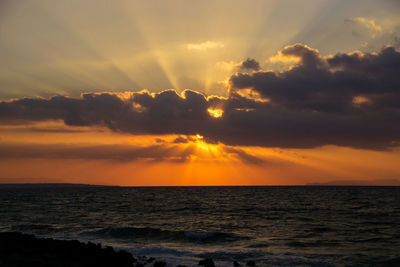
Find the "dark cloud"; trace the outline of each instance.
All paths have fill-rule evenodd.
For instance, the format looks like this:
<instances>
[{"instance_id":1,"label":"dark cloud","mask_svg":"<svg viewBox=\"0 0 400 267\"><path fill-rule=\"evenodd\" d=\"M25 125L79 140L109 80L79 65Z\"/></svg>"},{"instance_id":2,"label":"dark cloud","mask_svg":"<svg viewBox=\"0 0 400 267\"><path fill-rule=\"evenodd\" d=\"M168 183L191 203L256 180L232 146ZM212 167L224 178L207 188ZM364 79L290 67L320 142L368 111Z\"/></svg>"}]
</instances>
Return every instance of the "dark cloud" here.
<instances>
[{"instance_id":1,"label":"dark cloud","mask_svg":"<svg viewBox=\"0 0 400 267\"><path fill-rule=\"evenodd\" d=\"M224 150L225 152L230 153L231 153L241 160L242 162L250 164L254 164L257 165L266 163L265 160L250 154L241 149L240 149L233 147L225 147Z\"/></svg>"},{"instance_id":2,"label":"dark cloud","mask_svg":"<svg viewBox=\"0 0 400 267\"><path fill-rule=\"evenodd\" d=\"M0 159L27 158L69 159L107 160L118 161L132 161L141 159L154 161L158 161L184 159L191 153L193 153L194 149L190 149L189 151L181 151L177 146L155 145L144 147L121 145L106 145L54 144L17 144L0 144Z\"/></svg>"},{"instance_id":3,"label":"dark cloud","mask_svg":"<svg viewBox=\"0 0 400 267\"><path fill-rule=\"evenodd\" d=\"M193 137L189 136L180 136L176 138L172 141L172 143L179 144L186 144L190 142L197 142L197 139Z\"/></svg>"},{"instance_id":4,"label":"dark cloud","mask_svg":"<svg viewBox=\"0 0 400 267\"><path fill-rule=\"evenodd\" d=\"M163 139L159 138L156 138L155 141L157 143L166 143L167 141Z\"/></svg>"},{"instance_id":5,"label":"dark cloud","mask_svg":"<svg viewBox=\"0 0 400 267\"><path fill-rule=\"evenodd\" d=\"M254 59L252 59L248 58L247 60L243 61L239 67L240 69L245 70L252 70L257 71L261 69L259 62Z\"/></svg>"},{"instance_id":6,"label":"dark cloud","mask_svg":"<svg viewBox=\"0 0 400 267\"><path fill-rule=\"evenodd\" d=\"M179 137L170 143L165 141L162 143L157 142L157 144L143 147L142 146L122 145L99 145L93 144L89 145L75 144L0 144L0 159L26 159L33 158L37 159L41 158L52 159L99 160L104 160L122 162L141 160L145 160L149 162L158 162L162 161L177 162L186 162L192 155L196 155L197 148L195 139L191 137ZM219 149L223 158L229 155L243 162L251 164L262 164L267 162L256 156L252 155L241 149L222 145ZM210 158L220 159L219 156L209 154ZM185 144L185 146L180 146L175 144Z\"/></svg>"},{"instance_id":7,"label":"dark cloud","mask_svg":"<svg viewBox=\"0 0 400 267\"><path fill-rule=\"evenodd\" d=\"M385 47L376 53L356 53L340 54L324 57L316 50L302 44L295 44L280 51L280 56L297 57L300 63L285 72L261 71L250 73L237 73L230 78L231 88L229 98L207 97L195 91L187 90L179 95L174 89L152 94L145 91L132 93L131 97L123 98L116 94L109 93L97 94L85 94L80 98L72 98L57 96L49 99L29 98L4 102L0 102L0 123L21 123L44 120L61 119L68 125L75 126L101 125L113 130L135 134L155 134L202 135L207 142L219 142L229 145L244 145L274 147L308 148L325 145L335 145L371 149L385 149L400 145L400 53L391 47ZM223 110L223 117L214 119L206 110L210 108L219 108Z\"/></svg>"},{"instance_id":8,"label":"dark cloud","mask_svg":"<svg viewBox=\"0 0 400 267\"><path fill-rule=\"evenodd\" d=\"M317 67L322 66L324 62L320 56L318 51L305 45L296 43L298 44L296 44L286 47L280 51L281 54L285 56L292 56L300 58L301 66L304 68L313 68Z\"/></svg>"},{"instance_id":9,"label":"dark cloud","mask_svg":"<svg viewBox=\"0 0 400 267\"><path fill-rule=\"evenodd\" d=\"M398 76L400 69L400 54L391 47L385 47L377 54L365 54L361 53L341 54L326 58L320 56L316 50L298 44L283 49L281 54L300 57L300 64L288 71L282 73L268 72L261 72L253 74L236 74L230 79L235 90L251 88L272 102L288 109L307 110L329 113L348 113L364 111L368 108L389 108L391 99L397 99L400 94L400 80ZM355 97L362 97L366 100L361 109L354 104ZM392 102L392 106L397 104Z\"/></svg>"},{"instance_id":10,"label":"dark cloud","mask_svg":"<svg viewBox=\"0 0 400 267\"><path fill-rule=\"evenodd\" d=\"M179 137L178 137L175 139L174 139L173 143L187 143L190 141L186 138L181 136Z\"/></svg>"}]
</instances>

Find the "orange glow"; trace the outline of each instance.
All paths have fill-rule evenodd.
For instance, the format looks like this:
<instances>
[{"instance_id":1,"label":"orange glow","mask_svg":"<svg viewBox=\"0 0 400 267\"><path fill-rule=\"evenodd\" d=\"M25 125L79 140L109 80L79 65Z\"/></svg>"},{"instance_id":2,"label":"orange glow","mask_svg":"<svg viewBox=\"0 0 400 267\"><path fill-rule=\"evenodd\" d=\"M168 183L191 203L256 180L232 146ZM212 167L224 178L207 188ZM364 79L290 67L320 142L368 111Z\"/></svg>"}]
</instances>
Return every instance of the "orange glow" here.
<instances>
[{"instance_id":1,"label":"orange glow","mask_svg":"<svg viewBox=\"0 0 400 267\"><path fill-rule=\"evenodd\" d=\"M237 94L245 98L251 99L257 102L265 103L270 102L270 100L266 98L263 98L259 93L255 91L250 88L245 88L247 89L241 89L236 91Z\"/></svg>"},{"instance_id":2,"label":"orange glow","mask_svg":"<svg viewBox=\"0 0 400 267\"><path fill-rule=\"evenodd\" d=\"M222 117L223 113L223 110L221 109L211 109L211 108L207 110L210 115L211 116L215 118L218 118Z\"/></svg>"},{"instance_id":3,"label":"orange glow","mask_svg":"<svg viewBox=\"0 0 400 267\"><path fill-rule=\"evenodd\" d=\"M360 105L364 103L369 103L370 101L369 99L363 96L357 96L353 98L353 104L358 105Z\"/></svg>"},{"instance_id":4,"label":"orange glow","mask_svg":"<svg viewBox=\"0 0 400 267\"><path fill-rule=\"evenodd\" d=\"M282 54L283 53L279 51L277 54L269 58L269 62L274 63L286 63L291 64L298 63L300 62L300 58L295 56L290 55L286 55Z\"/></svg>"},{"instance_id":5,"label":"orange glow","mask_svg":"<svg viewBox=\"0 0 400 267\"><path fill-rule=\"evenodd\" d=\"M14 156L1 156L0 161L0 183L21 182L62 182L134 186L171 185L287 185L346 180L373 181L377 179L394 179L400 176L400 170L398 166L399 150L387 151L369 151L331 146L311 149L288 149L253 147L230 146L219 143L215 144L207 143L204 137L199 134L192 136L165 135L161 136L148 135L138 136L113 132L102 128L78 127L67 127L60 121L54 121L23 125L6 125L0 127L0 145L10 146L14 145L26 147L21 153L29 152L27 156L20 156L14 152ZM87 147L93 148L97 153L87 153ZM176 142L178 136L182 142ZM37 154L34 149L39 149Z\"/></svg>"}]
</instances>

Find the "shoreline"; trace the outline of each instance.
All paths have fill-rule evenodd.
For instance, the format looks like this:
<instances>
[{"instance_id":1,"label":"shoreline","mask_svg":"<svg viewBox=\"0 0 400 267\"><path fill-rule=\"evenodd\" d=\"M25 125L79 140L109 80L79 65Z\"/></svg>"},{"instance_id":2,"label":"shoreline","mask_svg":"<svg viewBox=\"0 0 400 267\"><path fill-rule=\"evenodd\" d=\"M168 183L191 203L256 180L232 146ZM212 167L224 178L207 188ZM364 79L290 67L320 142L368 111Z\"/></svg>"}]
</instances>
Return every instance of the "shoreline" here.
<instances>
[{"instance_id":1,"label":"shoreline","mask_svg":"<svg viewBox=\"0 0 400 267\"><path fill-rule=\"evenodd\" d=\"M86 243L76 240L64 240L38 237L32 234L28 234L20 232L0 232L0 266L5 267L39 266L48 267L54 266L65 267L69 266L80 267L143 267L147 266L162 267L174 266L179 267L188 267L182 264L174 265L170 264L164 260L143 255L138 256L121 249L116 249L110 246L104 246L99 243L96 244L90 241ZM199 261L197 266L211 267L215 267L214 259L208 258ZM233 266L257 266L253 260L246 263L240 263L233 261Z\"/></svg>"},{"instance_id":2,"label":"shoreline","mask_svg":"<svg viewBox=\"0 0 400 267\"><path fill-rule=\"evenodd\" d=\"M138 260L129 253L123 250L117 251L110 247L104 247L100 244L95 244L91 242L85 243L75 240L61 240L50 238L40 238L33 235L19 232L2 232L0 235L0 266L50 266L74 266L78 267L89 266L97 266L101 267L110 266L123 267L132 266Z\"/></svg>"}]
</instances>

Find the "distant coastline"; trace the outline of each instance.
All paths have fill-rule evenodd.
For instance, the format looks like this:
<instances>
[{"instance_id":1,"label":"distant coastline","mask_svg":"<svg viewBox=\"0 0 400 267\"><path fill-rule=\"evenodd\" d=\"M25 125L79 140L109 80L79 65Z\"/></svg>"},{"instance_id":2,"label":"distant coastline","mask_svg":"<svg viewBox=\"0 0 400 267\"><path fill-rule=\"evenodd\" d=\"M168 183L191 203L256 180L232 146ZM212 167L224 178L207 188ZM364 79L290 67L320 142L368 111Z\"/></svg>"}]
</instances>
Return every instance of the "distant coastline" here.
<instances>
[{"instance_id":1,"label":"distant coastline","mask_svg":"<svg viewBox=\"0 0 400 267\"><path fill-rule=\"evenodd\" d=\"M365 181L359 180L337 180L325 182L320 183L316 182L305 184L308 186L400 186L400 180L392 179L384 179L380 180Z\"/></svg>"},{"instance_id":2,"label":"distant coastline","mask_svg":"<svg viewBox=\"0 0 400 267\"><path fill-rule=\"evenodd\" d=\"M117 185L101 185L89 184L69 183L0 183L0 187L64 187L72 188L77 187L98 187L96 188L103 187L121 187Z\"/></svg>"},{"instance_id":3,"label":"distant coastline","mask_svg":"<svg viewBox=\"0 0 400 267\"><path fill-rule=\"evenodd\" d=\"M192 187L257 187L314 187L347 186L360 186L395 187L400 186L400 180L367 181L343 180L325 182L319 183L317 182L309 183L302 185L200 185L177 185L141 186L132 186L110 185L85 184L75 183L11 183L1 183L0 179L0 188L32 188L39 187L44 188L48 187L55 188L84 188L91 187L102 188L100 187L109 188L156 188L158 187L163 188Z\"/></svg>"}]
</instances>

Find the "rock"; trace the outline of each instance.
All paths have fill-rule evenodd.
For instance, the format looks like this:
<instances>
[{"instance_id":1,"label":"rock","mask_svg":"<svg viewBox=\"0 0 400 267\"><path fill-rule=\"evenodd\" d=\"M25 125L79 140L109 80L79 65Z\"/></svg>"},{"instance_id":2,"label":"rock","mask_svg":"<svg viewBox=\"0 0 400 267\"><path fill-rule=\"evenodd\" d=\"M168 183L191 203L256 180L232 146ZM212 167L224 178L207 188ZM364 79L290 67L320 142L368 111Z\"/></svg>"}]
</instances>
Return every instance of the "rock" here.
<instances>
[{"instance_id":1,"label":"rock","mask_svg":"<svg viewBox=\"0 0 400 267\"><path fill-rule=\"evenodd\" d=\"M154 261L156 259L153 257L149 257L151 258L147 259L147 263L150 263Z\"/></svg>"},{"instance_id":2,"label":"rock","mask_svg":"<svg viewBox=\"0 0 400 267\"><path fill-rule=\"evenodd\" d=\"M233 265L235 267L241 266L241 264L239 264L236 260L235 262L234 260Z\"/></svg>"},{"instance_id":3,"label":"rock","mask_svg":"<svg viewBox=\"0 0 400 267\"><path fill-rule=\"evenodd\" d=\"M248 266L252 266L250 267L255 266L256 266L255 262L251 260L252 261L248 261L246 265Z\"/></svg>"},{"instance_id":4,"label":"rock","mask_svg":"<svg viewBox=\"0 0 400 267\"><path fill-rule=\"evenodd\" d=\"M117 252L111 247L102 248L100 244L88 243L87 244L74 240L59 240L48 238L37 238L32 235L24 234L17 232L5 232L0 234L0 266L40 266L44 267L59 266L92 267L110 267L108 266L122 267L133 266L134 260L133 256L129 253L122 250Z\"/></svg>"},{"instance_id":5,"label":"rock","mask_svg":"<svg viewBox=\"0 0 400 267\"><path fill-rule=\"evenodd\" d=\"M185 265L178 265L175 267L188 267Z\"/></svg>"},{"instance_id":6,"label":"rock","mask_svg":"<svg viewBox=\"0 0 400 267\"><path fill-rule=\"evenodd\" d=\"M198 261L200 262L197 264L203 266L208 267L215 267L215 265L212 259L208 258L206 259Z\"/></svg>"},{"instance_id":7,"label":"rock","mask_svg":"<svg viewBox=\"0 0 400 267\"><path fill-rule=\"evenodd\" d=\"M166 266L166 262L162 261L156 261L153 266L156 267L162 267Z\"/></svg>"}]
</instances>

